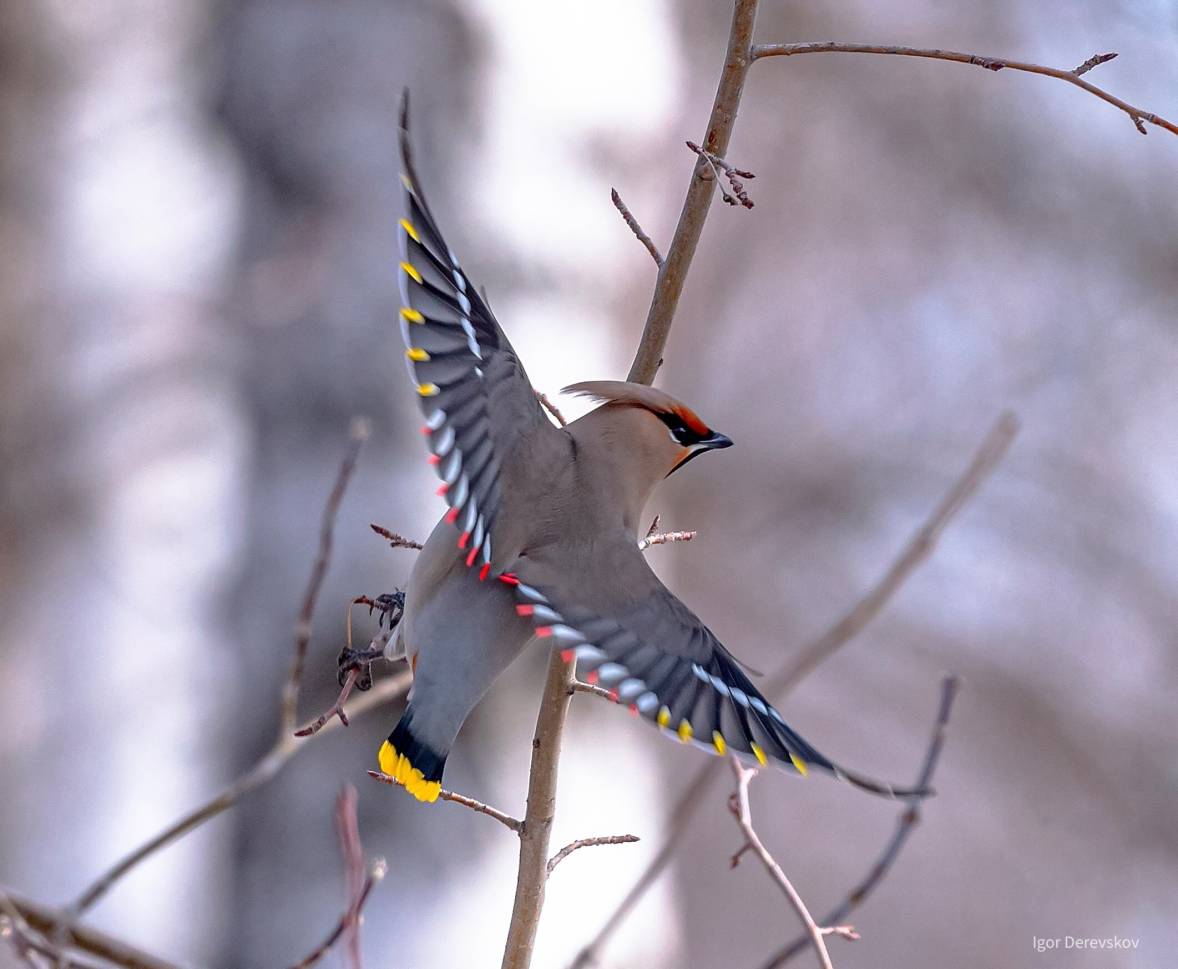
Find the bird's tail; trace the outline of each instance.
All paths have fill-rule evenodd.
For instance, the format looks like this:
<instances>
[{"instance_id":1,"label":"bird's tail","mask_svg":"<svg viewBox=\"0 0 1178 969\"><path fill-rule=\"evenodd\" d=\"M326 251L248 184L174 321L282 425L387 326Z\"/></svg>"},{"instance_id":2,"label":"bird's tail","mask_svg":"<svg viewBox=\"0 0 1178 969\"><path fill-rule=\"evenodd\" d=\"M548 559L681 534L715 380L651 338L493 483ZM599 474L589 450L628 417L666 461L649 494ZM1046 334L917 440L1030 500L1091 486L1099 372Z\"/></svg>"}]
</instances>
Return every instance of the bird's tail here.
<instances>
[{"instance_id":1,"label":"bird's tail","mask_svg":"<svg viewBox=\"0 0 1178 969\"><path fill-rule=\"evenodd\" d=\"M381 772L393 778L419 801L436 802L441 790L441 782L448 751L439 752L414 733L412 725L413 714L411 706L405 712L398 724L379 749L378 760Z\"/></svg>"}]
</instances>

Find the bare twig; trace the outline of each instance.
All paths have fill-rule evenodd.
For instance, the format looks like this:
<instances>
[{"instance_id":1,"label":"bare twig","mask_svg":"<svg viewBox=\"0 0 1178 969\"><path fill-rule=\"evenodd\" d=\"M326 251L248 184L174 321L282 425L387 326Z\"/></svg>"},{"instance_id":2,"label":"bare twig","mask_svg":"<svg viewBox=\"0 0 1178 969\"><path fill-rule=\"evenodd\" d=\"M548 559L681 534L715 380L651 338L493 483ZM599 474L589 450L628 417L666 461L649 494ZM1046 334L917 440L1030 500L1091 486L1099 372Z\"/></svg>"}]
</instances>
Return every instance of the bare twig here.
<instances>
[{"instance_id":1,"label":"bare twig","mask_svg":"<svg viewBox=\"0 0 1178 969\"><path fill-rule=\"evenodd\" d=\"M322 514L318 551L312 569L295 629L294 654L288 679L282 693L282 708L279 733L283 736L293 733L297 725L297 708L306 656L312 632L311 624L318 595L329 565L336 517L345 492L362 448L370 433L370 422L365 418L357 417L352 420L349 435L349 445Z\"/></svg>"},{"instance_id":2,"label":"bare twig","mask_svg":"<svg viewBox=\"0 0 1178 969\"><path fill-rule=\"evenodd\" d=\"M246 794L270 780L301 747L303 743L293 735L303 668L310 637L311 623L319 591L329 563L335 518L369 429L366 419L358 418L352 421L349 446L323 511L318 551L304 598L296 630L294 652L290 675L282 690L281 730L273 747L247 771L215 797L180 818L118 862L83 891L67 911L68 919L59 926L59 934L68 934L71 923L107 893L115 883L145 859L234 805ZM407 671L386 681L367 693L343 716L343 721L403 693L412 679Z\"/></svg>"},{"instance_id":3,"label":"bare twig","mask_svg":"<svg viewBox=\"0 0 1178 969\"><path fill-rule=\"evenodd\" d=\"M636 835L622 835L595 837L580 839L565 846L550 859L547 865L547 875L551 876L554 869L568 856L579 849L596 846L635 843L640 840Z\"/></svg>"},{"instance_id":4,"label":"bare twig","mask_svg":"<svg viewBox=\"0 0 1178 969\"><path fill-rule=\"evenodd\" d=\"M646 249L659 268L663 265L663 258L653 241L643 229L621 198L616 189L611 188L611 198L613 203L626 223L638 240Z\"/></svg>"},{"instance_id":5,"label":"bare twig","mask_svg":"<svg viewBox=\"0 0 1178 969\"><path fill-rule=\"evenodd\" d=\"M296 737L309 737L320 731L332 717L338 717L342 725L346 727L349 723L344 706L354 687L360 672L359 669L353 669L349 673L338 697L334 704L311 723L295 732Z\"/></svg>"},{"instance_id":6,"label":"bare twig","mask_svg":"<svg viewBox=\"0 0 1178 969\"><path fill-rule=\"evenodd\" d=\"M342 862L344 866L347 910L359 911L366 881L365 861L362 843L360 839L357 809L358 796L354 785L345 784L336 801L335 822ZM342 941L343 960L348 969L362 969L362 959L359 930L359 919L344 929Z\"/></svg>"},{"instance_id":7,"label":"bare twig","mask_svg":"<svg viewBox=\"0 0 1178 969\"><path fill-rule=\"evenodd\" d=\"M627 378L631 381L650 384L658 370L680 296L706 219L717 181L706 177L711 168L702 156L697 160L667 257L662 262L641 340ZM726 156L748 69L752 62L751 42L757 6L756 0L736 0L724 64L702 145L705 150L718 157Z\"/></svg>"},{"instance_id":8,"label":"bare twig","mask_svg":"<svg viewBox=\"0 0 1178 969\"><path fill-rule=\"evenodd\" d=\"M856 635L874 619L915 569L931 555L949 522L974 495L1005 455L1018 431L1018 419L1012 412L1004 412L990 429L961 477L956 481L877 583L856 605L822 636L800 651L769 680L767 690L774 695L787 692L828 657Z\"/></svg>"},{"instance_id":9,"label":"bare twig","mask_svg":"<svg viewBox=\"0 0 1178 969\"><path fill-rule=\"evenodd\" d=\"M1119 55L1115 52L1110 52L1106 53L1099 53L1093 55L1071 72L1077 76L1081 76L1094 68L1111 60Z\"/></svg>"},{"instance_id":10,"label":"bare twig","mask_svg":"<svg viewBox=\"0 0 1178 969\"><path fill-rule=\"evenodd\" d=\"M697 530L684 530L649 534L638 542L638 548L643 551L652 546L671 543L692 541L698 534Z\"/></svg>"},{"instance_id":11,"label":"bare twig","mask_svg":"<svg viewBox=\"0 0 1178 969\"><path fill-rule=\"evenodd\" d=\"M465 807L494 819L518 834L523 826L521 821L501 811L474 799L443 789L439 793L439 798ZM392 786L398 786L399 782L392 777L376 770L368 770L366 774L373 779Z\"/></svg>"},{"instance_id":12,"label":"bare twig","mask_svg":"<svg viewBox=\"0 0 1178 969\"><path fill-rule=\"evenodd\" d=\"M3 894L29 928L49 939L59 934L63 925L71 926L69 947L126 969L179 969L176 965L154 956L121 940L76 922L69 913L28 900L5 889ZM59 954L60 946L48 947L55 956ZM67 966L71 960L66 959Z\"/></svg>"},{"instance_id":13,"label":"bare twig","mask_svg":"<svg viewBox=\"0 0 1178 969\"><path fill-rule=\"evenodd\" d=\"M593 683L576 680L570 685L570 693L583 693L595 696L613 703L618 703L618 698L616 692L612 690L601 687Z\"/></svg>"},{"instance_id":14,"label":"bare twig","mask_svg":"<svg viewBox=\"0 0 1178 969\"><path fill-rule=\"evenodd\" d=\"M1178 125L1152 113L1127 103L1101 88L1083 79L1080 75L1093 67L1110 59L1109 55L1097 55L1073 71L1063 70L1032 63L946 50L845 43L758 44L752 48L752 61L775 56L789 56L811 53L863 53L934 59L978 66L993 71L1005 69L1056 78L1076 86L1124 112L1142 134L1146 134L1145 121L1178 135Z\"/></svg>"},{"instance_id":15,"label":"bare twig","mask_svg":"<svg viewBox=\"0 0 1178 969\"><path fill-rule=\"evenodd\" d=\"M545 393L536 391L536 396L541 404L553 417L562 428L567 426L567 422L560 410L556 407Z\"/></svg>"},{"instance_id":16,"label":"bare twig","mask_svg":"<svg viewBox=\"0 0 1178 969\"><path fill-rule=\"evenodd\" d=\"M770 678L765 693L779 698L791 690L820 663L858 635L882 610L906 580L933 552L938 539L952 519L979 489L1004 455L1017 431L1017 420L1010 412L1001 416L985 437L966 468L874 586L826 632L801 651ZM594 964L605 945L666 868L694 817L708 787L718 775L716 762L706 761L697 770L676 801L668 820L666 838L635 884L609 916L596 936L578 955L572 966L578 969Z\"/></svg>"},{"instance_id":17,"label":"bare twig","mask_svg":"<svg viewBox=\"0 0 1178 969\"><path fill-rule=\"evenodd\" d=\"M824 924L841 923L853 911L861 905L888 873L908 838L921 820L922 799L913 797L900 817L895 831L878 860L874 863L867 875L823 920ZM918 789L931 785L943 745L953 703L960 685L959 678L949 675L942 682L942 692L936 721L917 783ZM772 956L761 969L778 969L805 948L809 941L808 936L801 936Z\"/></svg>"},{"instance_id":18,"label":"bare twig","mask_svg":"<svg viewBox=\"0 0 1178 969\"><path fill-rule=\"evenodd\" d=\"M375 533L389 541L392 548L407 548L415 550L421 550L424 546L418 542L391 531L384 527L374 523L369 526Z\"/></svg>"},{"instance_id":19,"label":"bare twig","mask_svg":"<svg viewBox=\"0 0 1178 969\"><path fill-rule=\"evenodd\" d=\"M781 868L760 840L752 823L748 792L749 781L758 774L756 770L742 766L734 755L730 760L736 783L733 807L733 812L749 847L779 886L804 925L809 941L817 955L820 966L824 969L833 969L825 943L824 932L813 919L799 894Z\"/></svg>"},{"instance_id":20,"label":"bare twig","mask_svg":"<svg viewBox=\"0 0 1178 969\"><path fill-rule=\"evenodd\" d=\"M242 797L271 780L290 759L305 746L306 740L296 738L291 734L280 738L272 749L221 793L181 818L121 860L89 886L72 905L70 910L77 916L89 908L120 879L144 860L236 804ZM412 681L411 672L405 670L375 686L372 690L358 698L346 711L350 720L384 703L403 695ZM339 720L327 723L316 735L321 736L340 726Z\"/></svg>"},{"instance_id":21,"label":"bare twig","mask_svg":"<svg viewBox=\"0 0 1178 969\"><path fill-rule=\"evenodd\" d=\"M688 148L707 162L720 189L723 202L732 206L741 205L749 209L753 208L754 204L747 194L741 178L756 178L754 172L737 169L724 159L702 148L697 144L689 140L684 143ZM732 195L726 191L721 183L721 171L732 189Z\"/></svg>"},{"instance_id":22,"label":"bare twig","mask_svg":"<svg viewBox=\"0 0 1178 969\"><path fill-rule=\"evenodd\" d=\"M339 921L325 940L311 953L301 961L293 965L290 969L308 969L320 961L350 928L358 924L362 910L373 888L387 873L387 865L383 859L376 859L369 868L367 876L355 901L343 914Z\"/></svg>"},{"instance_id":23,"label":"bare twig","mask_svg":"<svg viewBox=\"0 0 1178 969\"><path fill-rule=\"evenodd\" d=\"M575 662L564 663L558 650L553 650L550 657L547 677L534 735L525 818L520 832L520 851L513 910L502 963L503 969L526 969L530 964L544 898L551 832L555 811L560 744L574 677Z\"/></svg>"}]
</instances>

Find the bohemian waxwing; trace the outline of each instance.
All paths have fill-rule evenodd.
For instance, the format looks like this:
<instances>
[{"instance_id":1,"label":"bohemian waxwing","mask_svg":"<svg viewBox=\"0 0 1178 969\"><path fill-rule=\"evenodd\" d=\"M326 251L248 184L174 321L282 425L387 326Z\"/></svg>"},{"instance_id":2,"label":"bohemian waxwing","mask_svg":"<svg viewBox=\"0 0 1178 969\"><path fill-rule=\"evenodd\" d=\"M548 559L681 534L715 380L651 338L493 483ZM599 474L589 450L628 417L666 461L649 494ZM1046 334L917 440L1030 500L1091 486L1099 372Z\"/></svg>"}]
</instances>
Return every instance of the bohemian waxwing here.
<instances>
[{"instance_id":1,"label":"bohemian waxwing","mask_svg":"<svg viewBox=\"0 0 1178 969\"><path fill-rule=\"evenodd\" d=\"M434 529L411 570L400 620L386 654L407 657L415 674L405 714L379 750L378 765L421 801L434 801L439 795L446 757L464 720L488 688L534 636L553 645L576 664L581 677L609 689L621 703L672 738L716 754L732 753L751 764L773 764L795 774L816 766L871 792L898 797L922 793L867 779L837 766L798 735L754 687L738 662L700 621L653 573L635 542L643 508L658 483L701 453L733 444L675 398L647 386L615 381L585 382L564 389L600 401L602 405L563 429L549 421L508 339L442 237L411 162L407 102L402 106L400 137L407 214L400 221L400 320L410 374L425 415L423 433L449 509Z\"/></svg>"}]
</instances>

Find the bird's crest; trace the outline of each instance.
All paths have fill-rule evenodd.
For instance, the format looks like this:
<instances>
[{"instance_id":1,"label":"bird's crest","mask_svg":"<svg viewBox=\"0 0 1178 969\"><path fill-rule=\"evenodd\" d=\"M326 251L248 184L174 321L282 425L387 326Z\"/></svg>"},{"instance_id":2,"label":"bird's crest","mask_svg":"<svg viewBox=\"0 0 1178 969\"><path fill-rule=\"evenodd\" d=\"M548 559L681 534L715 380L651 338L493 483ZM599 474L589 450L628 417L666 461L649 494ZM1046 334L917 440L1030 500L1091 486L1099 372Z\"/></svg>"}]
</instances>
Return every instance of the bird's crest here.
<instances>
[{"instance_id":1,"label":"bird's crest","mask_svg":"<svg viewBox=\"0 0 1178 969\"><path fill-rule=\"evenodd\" d=\"M665 392L645 385L621 381L582 381L564 388L561 392L586 397L606 403L619 403L642 407L657 415L675 416L681 420L685 426L698 435L708 435L711 431L692 409Z\"/></svg>"}]
</instances>

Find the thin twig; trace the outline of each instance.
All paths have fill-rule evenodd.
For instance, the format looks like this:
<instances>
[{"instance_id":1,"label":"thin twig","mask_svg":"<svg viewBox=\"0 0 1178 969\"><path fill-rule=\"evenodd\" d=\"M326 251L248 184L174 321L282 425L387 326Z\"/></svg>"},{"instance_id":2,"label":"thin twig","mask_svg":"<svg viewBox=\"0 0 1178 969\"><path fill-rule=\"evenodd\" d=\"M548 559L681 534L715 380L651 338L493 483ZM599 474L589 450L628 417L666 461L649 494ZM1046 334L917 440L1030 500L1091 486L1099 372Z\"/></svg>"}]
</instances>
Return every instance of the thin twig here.
<instances>
[{"instance_id":1,"label":"thin twig","mask_svg":"<svg viewBox=\"0 0 1178 969\"><path fill-rule=\"evenodd\" d=\"M79 923L67 912L39 904L4 889L3 894L27 925L47 939L51 939L59 933L62 926L70 924L70 947L125 969L179 969L176 965L146 952L121 940ZM51 947L51 951L55 951L61 947Z\"/></svg>"},{"instance_id":2,"label":"thin twig","mask_svg":"<svg viewBox=\"0 0 1178 969\"><path fill-rule=\"evenodd\" d=\"M595 696L613 703L618 703L618 697L615 691L601 687L595 684L577 680L570 685L570 693L583 693Z\"/></svg>"},{"instance_id":3,"label":"thin twig","mask_svg":"<svg viewBox=\"0 0 1178 969\"><path fill-rule=\"evenodd\" d=\"M329 566L336 516L362 448L370 433L370 423L366 418L358 417L352 420L349 432L349 445L324 509L321 520L318 551L312 569L295 629L294 654L288 679L282 692L282 708L279 733L282 737L293 733L297 725L297 708L306 656L312 632L311 624L318 595Z\"/></svg>"},{"instance_id":4,"label":"thin twig","mask_svg":"<svg viewBox=\"0 0 1178 969\"><path fill-rule=\"evenodd\" d=\"M634 382L651 383L659 367L681 293L706 220L717 181L705 176L711 170L702 156L694 166L689 186L667 257L662 262L641 340L627 379ZM757 0L736 0L724 64L702 145L705 150L718 157L726 156L748 69L752 62L751 41L757 7Z\"/></svg>"},{"instance_id":5,"label":"thin twig","mask_svg":"<svg viewBox=\"0 0 1178 969\"><path fill-rule=\"evenodd\" d=\"M1178 135L1178 125L1155 114L1133 106L1081 77L1082 73L1111 58L1103 54L1091 58L1074 71L1063 70L1026 62L947 50L843 43L758 44L752 48L752 61L775 56L789 56L811 53L863 53L934 59L978 66L993 71L1006 69L1056 78L1076 86L1124 112L1142 134L1146 134L1145 121Z\"/></svg>"},{"instance_id":6,"label":"thin twig","mask_svg":"<svg viewBox=\"0 0 1178 969\"><path fill-rule=\"evenodd\" d=\"M990 429L961 477L956 481L875 586L837 623L821 637L802 649L767 682L767 691L774 695L787 692L874 619L915 569L929 558L950 521L971 498L1004 457L1018 431L1018 419L1012 412L1004 412Z\"/></svg>"},{"instance_id":7,"label":"thin twig","mask_svg":"<svg viewBox=\"0 0 1178 969\"><path fill-rule=\"evenodd\" d=\"M1099 53L1093 55L1071 72L1077 76L1081 76L1094 68L1111 60L1119 55L1115 52L1110 52L1106 53Z\"/></svg>"},{"instance_id":8,"label":"thin twig","mask_svg":"<svg viewBox=\"0 0 1178 969\"><path fill-rule=\"evenodd\" d=\"M562 428L567 426L567 422L560 410L556 407L545 393L535 391L537 397L542 406L550 413Z\"/></svg>"},{"instance_id":9,"label":"thin twig","mask_svg":"<svg viewBox=\"0 0 1178 969\"><path fill-rule=\"evenodd\" d=\"M391 531L377 524L372 523L369 527L377 534L389 541L392 548L406 548L416 550L421 550L424 546L418 542Z\"/></svg>"},{"instance_id":10,"label":"thin twig","mask_svg":"<svg viewBox=\"0 0 1178 969\"><path fill-rule=\"evenodd\" d=\"M650 547L665 544L690 541L697 537L699 531L693 530L677 531L656 533L648 535L638 542L638 549L644 551Z\"/></svg>"},{"instance_id":11,"label":"thin twig","mask_svg":"<svg viewBox=\"0 0 1178 969\"><path fill-rule=\"evenodd\" d=\"M290 969L308 969L322 959L331 949L349 928L357 924L364 906L373 888L387 873L387 865L383 859L377 859L370 867L362 888L354 904L346 910L327 938L311 953L301 961L293 965Z\"/></svg>"},{"instance_id":12,"label":"thin twig","mask_svg":"<svg viewBox=\"0 0 1178 969\"><path fill-rule=\"evenodd\" d=\"M492 818L518 834L522 828L522 822L501 811L475 799L449 791L442 788L439 793L439 798L443 800L458 804L478 813L483 814ZM377 781L393 786L398 786L399 782L395 778L376 770L367 770L368 776Z\"/></svg>"},{"instance_id":13,"label":"thin twig","mask_svg":"<svg viewBox=\"0 0 1178 969\"><path fill-rule=\"evenodd\" d=\"M580 839L565 846L550 859L547 865L547 875L551 876L554 869L568 856L579 849L596 846L635 843L640 840L636 835L622 835L595 837Z\"/></svg>"},{"instance_id":14,"label":"thin twig","mask_svg":"<svg viewBox=\"0 0 1178 969\"><path fill-rule=\"evenodd\" d=\"M301 747L303 743L293 736L305 656L310 641L311 623L320 588L329 565L335 519L369 429L368 420L356 417L351 423L348 446L322 514L319 546L296 627L294 651L290 674L282 689L281 729L272 748L249 769L215 797L180 818L119 861L89 885L66 911L67 919L59 925L57 933L68 936L72 922L108 892L118 880L151 855L177 840L237 803L241 797L270 780ZM355 716L405 692L412 677L406 672L384 682L361 698L345 716Z\"/></svg>"},{"instance_id":15,"label":"thin twig","mask_svg":"<svg viewBox=\"0 0 1178 969\"><path fill-rule=\"evenodd\" d=\"M879 581L839 620L770 678L766 694L780 698L791 690L819 664L859 634L883 609L907 579L934 551L937 540L953 518L977 492L1005 454L1017 432L1018 423L1013 414L1004 413L985 437L966 468L893 561ZM634 885L609 916L596 936L576 957L572 969L582 969L595 963L602 949L664 871L686 833L709 786L718 775L718 763L706 760L678 796L668 820L666 838Z\"/></svg>"},{"instance_id":16,"label":"thin twig","mask_svg":"<svg viewBox=\"0 0 1178 969\"><path fill-rule=\"evenodd\" d=\"M743 767L734 755L730 760L736 783L733 812L749 846L771 876L777 883L804 925L810 943L814 949L822 969L833 969L829 954L826 947L824 933L812 917L801 897L780 866L760 840L752 823L748 792L748 784L757 773L756 769Z\"/></svg>"},{"instance_id":17,"label":"thin twig","mask_svg":"<svg viewBox=\"0 0 1178 969\"><path fill-rule=\"evenodd\" d=\"M842 922L848 915L862 904L888 873L908 838L921 820L922 798L913 798L900 816L896 829L881 855L863 880L850 891L844 900L825 917L823 923L829 925ZM943 746L953 703L961 683L957 676L947 676L942 682L942 692L937 716L928 748L917 781L917 789L931 785ZM803 935L772 956L761 969L778 969L804 949L810 939Z\"/></svg>"},{"instance_id":18,"label":"thin twig","mask_svg":"<svg viewBox=\"0 0 1178 969\"><path fill-rule=\"evenodd\" d=\"M244 796L272 779L292 757L306 746L306 739L296 739L292 734L279 739L273 748L221 793L182 817L125 857L92 883L70 907L75 917L89 908L112 888L115 883L148 857L184 836L237 803ZM352 719L404 694L412 682L412 675L407 669L375 686L347 708L347 716ZM324 736L341 725L337 719L326 724L315 736Z\"/></svg>"},{"instance_id":19,"label":"thin twig","mask_svg":"<svg viewBox=\"0 0 1178 969\"><path fill-rule=\"evenodd\" d=\"M362 900L366 881L365 858L360 838L357 808L358 796L354 786L346 783L337 798L334 818L344 869L347 906L345 911L355 911L358 915ZM359 919L357 918L344 928L342 943L343 961L347 969L362 969L362 958L359 929Z\"/></svg>"},{"instance_id":20,"label":"thin twig","mask_svg":"<svg viewBox=\"0 0 1178 969\"><path fill-rule=\"evenodd\" d=\"M350 696L360 672L360 669L352 669L348 674L340 693L333 705L311 723L295 732L296 737L306 737L311 736L318 732L334 717L338 717L342 725L346 727L350 724L343 706Z\"/></svg>"},{"instance_id":21,"label":"thin twig","mask_svg":"<svg viewBox=\"0 0 1178 969\"><path fill-rule=\"evenodd\" d=\"M722 158L702 148L697 144L689 140L684 143L691 151L707 161L718 184L723 202L733 206L740 205L751 210L755 205L747 194L741 178L755 178L755 173L738 169ZM721 171L732 189L732 195L723 188Z\"/></svg>"},{"instance_id":22,"label":"thin twig","mask_svg":"<svg viewBox=\"0 0 1178 969\"><path fill-rule=\"evenodd\" d=\"M659 268L663 265L663 258L652 239L643 229L621 198L616 189L611 188L611 200L621 215L626 224L631 230L638 240L646 249Z\"/></svg>"}]
</instances>

